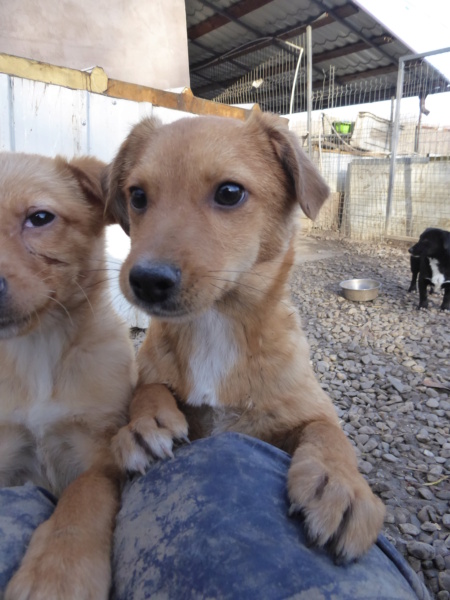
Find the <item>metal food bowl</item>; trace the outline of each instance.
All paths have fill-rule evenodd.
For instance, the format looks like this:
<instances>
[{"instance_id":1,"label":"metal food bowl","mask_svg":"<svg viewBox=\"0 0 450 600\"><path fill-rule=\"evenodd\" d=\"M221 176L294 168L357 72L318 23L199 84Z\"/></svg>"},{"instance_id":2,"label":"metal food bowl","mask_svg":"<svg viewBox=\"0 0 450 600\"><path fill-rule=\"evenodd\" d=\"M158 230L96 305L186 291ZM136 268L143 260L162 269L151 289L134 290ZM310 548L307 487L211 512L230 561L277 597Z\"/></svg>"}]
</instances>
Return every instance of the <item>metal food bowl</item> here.
<instances>
[{"instance_id":1,"label":"metal food bowl","mask_svg":"<svg viewBox=\"0 0 450 600\"><path fill-rule=\"evenodd\" d=\"M351 279L343 281L339 284L345 298L349 300L361 302L368 301L375 299L378 295L380 287L380 283L372 279Z\"/></svg>"}]
</instances>

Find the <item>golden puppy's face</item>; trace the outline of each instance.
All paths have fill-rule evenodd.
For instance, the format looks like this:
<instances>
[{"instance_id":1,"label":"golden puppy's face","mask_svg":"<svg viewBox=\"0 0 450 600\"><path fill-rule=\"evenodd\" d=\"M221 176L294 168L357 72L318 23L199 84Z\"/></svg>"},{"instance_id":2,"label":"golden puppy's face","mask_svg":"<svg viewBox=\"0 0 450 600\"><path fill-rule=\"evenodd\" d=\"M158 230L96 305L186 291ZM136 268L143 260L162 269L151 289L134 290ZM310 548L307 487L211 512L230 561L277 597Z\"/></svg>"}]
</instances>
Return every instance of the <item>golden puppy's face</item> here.
<instances>
[{"instance_id":1,"label":"golden puppy's face","mask_svg":"<svg viewBox=\"0 0 450 600\"><path fill-rule=\"evenodd\" d=\"M80 159L71 165L62 159L52 159L33 155L0 153L0 338L7 338L26 333L41 322L45 315L53 315L57 318L70 318L70 311L84 296L83 288L93 269L100 266L91 260L93 246L102 242L102 211L100 193L100 176L102 164L94 159Z\"/></svg>"},{"instance_id":2,"label":"golden puppy's face","mask_svg":"<svg viewBox=\"0 0 450 600\"><path fill-rule=\"evenodd\" d=\"M306 159L289 134L273 117L260 117L247 123L231 119L209 117L181 120L167 126L158 126L154 121L146 120L135 127L110 168L109 202L131 234L131 251L121 271L121 287L126 297L152 314L163 318L180 317L197 313L210 307L228 293L260 262L273 259L286 249L290 234L289 224L297 195L297 173ZM312 198L311 208L325 200L327 187L322 183L321 200Z\"/></svg>"}]
</instances>

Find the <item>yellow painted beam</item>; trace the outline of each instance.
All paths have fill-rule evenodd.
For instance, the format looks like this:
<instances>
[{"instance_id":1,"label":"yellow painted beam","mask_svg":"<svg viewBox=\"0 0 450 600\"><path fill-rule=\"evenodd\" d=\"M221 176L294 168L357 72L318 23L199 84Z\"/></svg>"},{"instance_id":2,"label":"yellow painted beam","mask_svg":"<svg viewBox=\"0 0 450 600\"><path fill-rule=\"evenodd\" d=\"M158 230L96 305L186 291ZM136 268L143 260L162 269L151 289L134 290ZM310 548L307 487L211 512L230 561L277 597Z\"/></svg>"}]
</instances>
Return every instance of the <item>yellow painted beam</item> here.
<instances>
[{"instance_id":1,"label":"yellow painted beam","mask_svg":"<svg viewBox=\"0 0 450 600\"><path fill-rule=\"evenodd\" d=\"M108 79L103 69L99 67L95 67L89 72L80 71L73 69L52 65L29 59L3 54L0 53L0 73L4 73L9 75L61 86L73 89L84 90L98 93L102 93L107 89Z\"/></svg>"},{"instance_id":2,"label":"yellow painted beam","mask_svg":"<svg viewBox=\"0 0 450 600\"><path fill-rule=\"evenodd\" d=\"M156 106L202 115L211 115L232 117L244 120L249 116L250 111L240 108L218 103L195 97L189 89L180 94L120 81L108 78L103 69L99 67L95 67L89 72L82 71L53 65L25 58L0 53L0 73L78 90L84 90L105 95L116 98L139 102L149 102ZM260 110L256 104L255 109Z\"/></svg>"},{"instance_id":3,"label":"yellow painted beam","mask_svg":"<svg viewBox=\"0 0 450 600\"><path fill-rule=\"evenodd\" d=\"M112 97L132 100L140 102L149 102L156 106L193 113L200 115L212 115L228 117L232 117L244 120L250 115L250 111L242 108L230 106L195 97L188 88L181 94L170 92L111 79L108 80L108 88L104 94ZM259 106L255 108L259 111Z\"/></svg>"}]
</instances>

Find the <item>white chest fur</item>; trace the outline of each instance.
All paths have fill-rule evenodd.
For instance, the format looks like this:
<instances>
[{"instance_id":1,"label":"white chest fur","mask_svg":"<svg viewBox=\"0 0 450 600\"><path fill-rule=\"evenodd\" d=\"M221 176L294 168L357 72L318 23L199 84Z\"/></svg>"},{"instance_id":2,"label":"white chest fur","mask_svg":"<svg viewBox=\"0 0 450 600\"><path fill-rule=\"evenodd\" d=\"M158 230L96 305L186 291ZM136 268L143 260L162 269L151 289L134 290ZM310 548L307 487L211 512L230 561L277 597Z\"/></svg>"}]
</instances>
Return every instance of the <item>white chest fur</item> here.
<instances>
[{"instance_id":1,"label":"white chest fur","mask_svg":"<svg viewBox=\"0 0 450 600\"><path fill-rule=\"evenodd\" d=\"M440 272L437 259L430 258L429 260L432 273L431 281L436 288L438 289L443 285L444 281L444 275Z\"/></svg>"},{"instance_id":2,"label":"white chest fur","mask_svg":"<svg viewBox=\"0 0 450 600\"><path fill-rule=\"evenodd\" d=\"M53 396L55 375L66 341L66 335L57 327L45 335L40 332L34 332L26 336L16 338L2 342L10 358L15 366L14 372L5 374L1 388L9 397L19 395L12 403L5 401L0 408L0 418L9 420L26 425L30 429L39 436L50 422L61 418L61 411L67 410L51 402ZM20 387L14 384L15 380L20 382Z\"/></svg>"},{"instance_id":3,"label":"white chest fur","mask_svg":"<svg viewBox=\"0 0 450 600\"><path fill-rule=\"evenodd\" d=\"M233 335L232 326L228 318L215 310L211 310L199 316L194 325L194 333L192 343L192 355L190 361L190 367L192 383L191 391L188 398L188 403L197 406L203 404L214 406L219 406L218 391L220 384L230 371L236 362L237 358L237 345Z\"/></svg>"}]
</instances>

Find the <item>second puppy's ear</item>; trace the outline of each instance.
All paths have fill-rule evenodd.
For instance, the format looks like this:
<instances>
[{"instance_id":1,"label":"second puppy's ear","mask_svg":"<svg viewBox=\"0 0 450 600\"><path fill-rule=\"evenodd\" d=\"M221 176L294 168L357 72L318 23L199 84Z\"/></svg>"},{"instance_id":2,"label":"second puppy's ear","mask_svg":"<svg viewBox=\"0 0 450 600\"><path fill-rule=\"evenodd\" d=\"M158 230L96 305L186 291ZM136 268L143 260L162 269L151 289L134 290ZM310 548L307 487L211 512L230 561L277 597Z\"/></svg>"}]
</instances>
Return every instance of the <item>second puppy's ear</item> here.
<instances>
[{"instance_id":1,"label":"second puppy's ear","mask_svg":"<svg viewBox=\"0 0 450 600\"><path fill-rule=\"evenodd\" d=\"M82 156L73 159L67 162L65 159L58 157L64 169L68 169L73 177L76 179L84 194L90 203L103 217L103 225L108 225L116 222L113 216L109 214L105 211L105 197L102 185L102 181L107 167L107 164L91 156Z\"/></svg>"},{"instance_id":2,"label":"second puppy's ear","mask_svg":"<svg viewBox=\"0 0 450 600\"><path fill-rule=\"evenodd\" d=\"M130 171L139 159L152 136L161 123L155 119L149 118L145 118L132 128L131 132L122 144L116 156L106 169L103 176L102 181L103 192L106 198L106 211L113 216L115 222L119 223L128 235L130 230L127 202L125 192L126 179Z\"/></svg>"},{"instance_id":3,"label":"second puppy's ear","mask_svg":"<svg viewBox=\"0 0 450 600\"><path fill-rule=\"evenodd\" d=\"M316 168L301 148L297 136L288 130L288 123L278 116L267 113L253 112L248 121L248 126L259 127L267 134L278 158L293 187L294 194L304 213L312 220L316 218L323 204L328 197L330 192L328 186Z\"/></svg>"}]
</instances>

